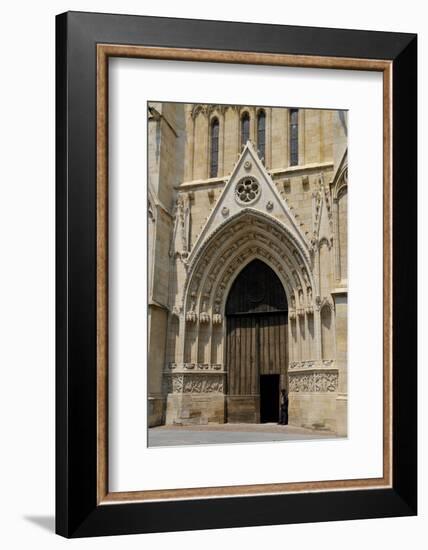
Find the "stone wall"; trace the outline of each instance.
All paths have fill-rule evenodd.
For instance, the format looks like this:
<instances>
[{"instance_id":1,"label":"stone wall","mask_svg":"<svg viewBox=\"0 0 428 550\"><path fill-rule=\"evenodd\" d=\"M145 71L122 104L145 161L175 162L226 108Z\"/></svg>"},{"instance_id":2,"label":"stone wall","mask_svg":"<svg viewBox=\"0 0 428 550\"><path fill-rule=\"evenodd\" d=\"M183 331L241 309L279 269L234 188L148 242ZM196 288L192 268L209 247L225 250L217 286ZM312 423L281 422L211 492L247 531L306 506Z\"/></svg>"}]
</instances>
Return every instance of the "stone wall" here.
<instances>
[{"instance_id":1,"label":"stone wall","mask_svg":"<svg viewBox=\"0 0 428 550\"><path fill-rule=\"evenodd\" d=\"M153 219L149 234L149 300L151 311L149 334L149 390L153 412L150 422L185 423L223 422L228 420L225 385L221 391L186 391L172 391L171 365L175 365L176 374L189 368L213 370L215 365L227 374L224 339L224 300L231 283L244 264L257 256L273 268L283 282L289 304L290 423L307 426L318 424L346 435L347 383L347 112L299 109L298 114L298 165L290 166L290 110L285 108L152 103L149 118L149 200ZM246 173L261 183L261 199L249 208L236 202L233 188ZM217 176L210 177L211 126L215 118L219 123ZM265 116L265 151L262 157L257 147L257 117L262 111ZM246 112L250 118L248 143L241 143L241 120ZM291 373L291 364L312 363L310 374ZM194 388L205 388L203 373L198 372ZM230 404L231 410L239 411L245 404ZM227 238L220 237L223 228L230 227ZM334 380L334 384L325 386L327 380ZM160 402L165 410L159 414ZM221 300L216 298L222 287Z\"/></svg>"}]
</instances>

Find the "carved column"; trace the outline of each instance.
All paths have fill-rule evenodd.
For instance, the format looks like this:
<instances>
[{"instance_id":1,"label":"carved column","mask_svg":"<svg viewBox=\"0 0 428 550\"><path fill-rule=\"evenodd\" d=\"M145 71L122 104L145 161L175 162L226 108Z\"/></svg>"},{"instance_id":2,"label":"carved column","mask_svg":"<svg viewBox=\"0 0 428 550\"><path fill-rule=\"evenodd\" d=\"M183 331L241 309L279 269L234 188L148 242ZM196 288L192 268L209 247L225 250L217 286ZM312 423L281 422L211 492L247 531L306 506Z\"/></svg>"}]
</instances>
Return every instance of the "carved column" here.
<instances>
[{"instance_id":1,"label":"carved column","mask_svg":"<svg viewBox=\"0 0 428 550\"><path fill-rule=\"evenodd\" d=\"M187 125L187 133L188 141L186 147L186 157L185 170L184 181L193 181L193 171L194 149L194 138L195 126L193 117L191 111L188 116Z\"/></svg>"},{"instance_id":2,"label":"carved column","mask_svg":"<svg viewBox=\"0 0 428 550\"><path fill-rule=\"evenodd\" d=\"M256 123L256 111L254 107L249 109L250 121L250 139L255 146L256 143L256 130L257 132Z\"/></svg>"},{"instance_id":3,"label":"carved column","mask_svg":"<svg viewBox=\"0 0 428 550\"><path fill-rule=\"evenodd\" d=\"M206 179L208 172L208 151L209 121L205 110L202 110L196 115L194 124L195 124L194 150L193 161L193 179Z\"/></svg>"},{"instance_id":4,"label":"carved column","mask_svg":"<svg viewBox=\"0 0 428 550\"><path fill-rule=\"evenodd\" d=\"M183 314L182 313L179 317L179 340L176 353L176 359L178 364L182 365L184 362L185 337L185 331L186 327L185 318Z\"/></svg>"},{"instance_id":5,"label":"carved column","mask_svg":"<svg viewBox=\"0 0 428 550\"><path fill-rule=\"evenodd\" d=\"M314 319L315 347L315 358L320 361L322 358L322 351L321 328L320 303L321 303L320 290L321 285L320 276L320 255L319 244L317 241L314 245L314 281L317 288L315 290Z\"/></svg>"},{"instance_id":6,"label":"carved column","mask_svg":"<svg viewBox=\"0 0 428 550\"><path fill-rule=\"evenodd\" d=\"M301 328L302 324L301 317L297 315L296 318L296 323L298 342L299 356L299 360L303 362L304 354L304 346Z\"/></svg>"},{"instance_id":7,"label":"carved column","mask_svg":"<svg viewBox=\"0 0 428 550\"><path fill-rule=\"evenodd\" d=\"M210 178L210 169L211 153L210 149L211 149L211 122L209 115L207 115L207 123L208 121L207 127L206 140L205 165L206 163L205 170L205 174L204 178Z\"/></svg>"},{"instance_id":8,"label":"carved column","mask_svg":"<svg viewBox=\"0 0 428 550\"><path fill-rule=\"evenodd\" d=\"M225 138L225 113L224 108L221 112L219 123L220 126L219 131L219 136L218 169L218 176L220 177L225 175L224 170L224 160Z\"/></svg>"},{"instance_id":9,"label":"carved column","mask_svg":"<svg viewBox=\"0 0 428 550\"><path fill-rule=\"evenodd\" d=\"M347 435L347 344L347 290L332 293L335 304L335 332L336 354L336 365L338 369L338 391L336 403L336 413L337 435Z\"/></svg>"},{"instance_id":10,"label":"carved column","mask_svg":"<svg viewBox=\"0 0 428 550\"><path fill-rule=\"evenodd\" d=\"M193 325L191 329L192 331L191 352L191 360L190 358L191 363L195 363L195 365L198 361L198 349L199 337L198 339L199 333L199 322L195 322L197 323L193 323Z\"/></svg>"},{"instance_id":11,"label":"carved column","mask_svg":"<svg viewBox=\"0 0 428 550\"><path fill-rule=\"evenodd\" d=\"M322 348L321 325L321 315L319 307L314 308L314 323L315 345L315 359L321 362L322 358Z\"/></svg>"},{"instance_id":12,"label":"carved column","mask_svg":"<svg viewBox=\"0 0 428 550\"><path fill-rule=\"evenodd\" d=\"M338 283L341 279L340 253L339 231L338 229L339 227L339 220L338 203L337 198L333 198L333 236L334 234L333 242L334 252L335 278Z\"/></svg>"},{"instance_id":13,"label":"carved column","mask_svg":"<svg viewBox=\"0 0 428 550\"><path fill-rule=\"evenodd\" d=\"M289 359L289 363L293 361L295 361L295 354L293 336L292 324L293 322L289 317L288 322L288 339Z\"/></svg>"},{"instance_id":14,"label":"carved column","mask_svg":"<svg viewBox=\"0 0 428 550\"><path fill-rule=\"evenodd\" d=\"M305 324L306 344L305 349L306 353L305 355L305 359L308 360L312 359L311 344L311 334L309 330L309 318L308 314L305 314Z\"/></svg>"},{"instance_id":15,"label":"carved column","mask_svg":"<svg viewBox=\"0 0 428 550\"><path fill-rule=\"evenodd\" d=\"M347 392L347 378L346 374L347 356L347 291L337 291L332 294L335 302L335 337L336 359L336 365L339 370L339 379L338 392Z\"/></svg>"}]
</instances>

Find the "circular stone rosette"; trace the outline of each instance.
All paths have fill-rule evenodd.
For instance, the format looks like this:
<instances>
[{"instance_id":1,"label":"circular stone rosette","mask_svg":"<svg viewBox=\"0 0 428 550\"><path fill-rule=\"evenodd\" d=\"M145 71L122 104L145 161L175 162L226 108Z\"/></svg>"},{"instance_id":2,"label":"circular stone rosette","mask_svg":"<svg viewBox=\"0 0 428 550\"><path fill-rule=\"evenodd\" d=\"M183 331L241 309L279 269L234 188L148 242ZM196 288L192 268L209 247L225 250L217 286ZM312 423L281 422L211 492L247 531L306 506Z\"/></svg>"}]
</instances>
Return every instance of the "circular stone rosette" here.
<instances>
[{"instance_id":1,"label":"circular stone rosette","mask_svg":"<svg viewBox=\"0 0 428 550\"><path fill-rule=\"evenodd\" d=\"M242 204L251 204L259 198L261 190L260 185L256 178L252 176L245 176L236 184L235 191L235 196L238 202Z\"/></svg>"}]
</instances>

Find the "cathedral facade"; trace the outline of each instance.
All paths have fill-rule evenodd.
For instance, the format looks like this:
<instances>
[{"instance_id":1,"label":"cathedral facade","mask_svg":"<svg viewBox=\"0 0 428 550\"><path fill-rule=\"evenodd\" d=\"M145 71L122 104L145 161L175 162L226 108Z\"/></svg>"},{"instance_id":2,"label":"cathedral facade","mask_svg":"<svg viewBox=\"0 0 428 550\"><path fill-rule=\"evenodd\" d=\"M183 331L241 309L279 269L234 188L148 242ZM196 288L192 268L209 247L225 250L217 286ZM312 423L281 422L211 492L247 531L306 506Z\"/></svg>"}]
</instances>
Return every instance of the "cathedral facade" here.
<instances>
[{"instance_id":1,"label":"cathedral facade","mask_svg":"<svg viewBox=\"0 0 428 550\"><path fill-rule=\"evenodd\" d=\"M253 423L277 421L281 390L286 390L289 400L289 421L291 425L330 430L341 436L347 435L347 117L346 111L287 108L152 102L148 109L148 426L237 422Z\"/></svg>"}]
</instances>

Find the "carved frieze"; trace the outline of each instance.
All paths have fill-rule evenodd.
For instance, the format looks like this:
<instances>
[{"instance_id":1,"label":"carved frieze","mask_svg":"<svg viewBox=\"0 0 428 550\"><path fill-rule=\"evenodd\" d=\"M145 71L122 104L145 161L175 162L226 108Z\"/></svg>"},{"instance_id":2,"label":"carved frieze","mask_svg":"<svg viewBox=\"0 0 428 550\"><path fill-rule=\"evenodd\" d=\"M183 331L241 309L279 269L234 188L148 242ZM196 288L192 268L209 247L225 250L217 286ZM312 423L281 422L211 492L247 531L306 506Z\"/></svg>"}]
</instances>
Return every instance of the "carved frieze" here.
<instances>
[{"instance_id":1,"label":"carved frieze","mask_svg":"<svg viewBox=\"0 0 428 550\"><path fill-rule=\"evenodd\" d=\"M193 374L171 374L169 377L169 382L167 386L169 393L190 393L194 394L207 393L224 393L224 376L221 374L210 374L206 375L202 373L195 373Z\"/></svg>"},{"instance_id":2,"label":"carved frieze","mask_svg":"<svg viewBox=\"0 0 428 550\"><path fill-rule=\"evenodd\" d=\"M303 373L290 373L289 382L289 392L294 393L304 392L307 393L330 392L336 392L338 385L338 372L319 372Z\"/></svg>"}]
</instances>

